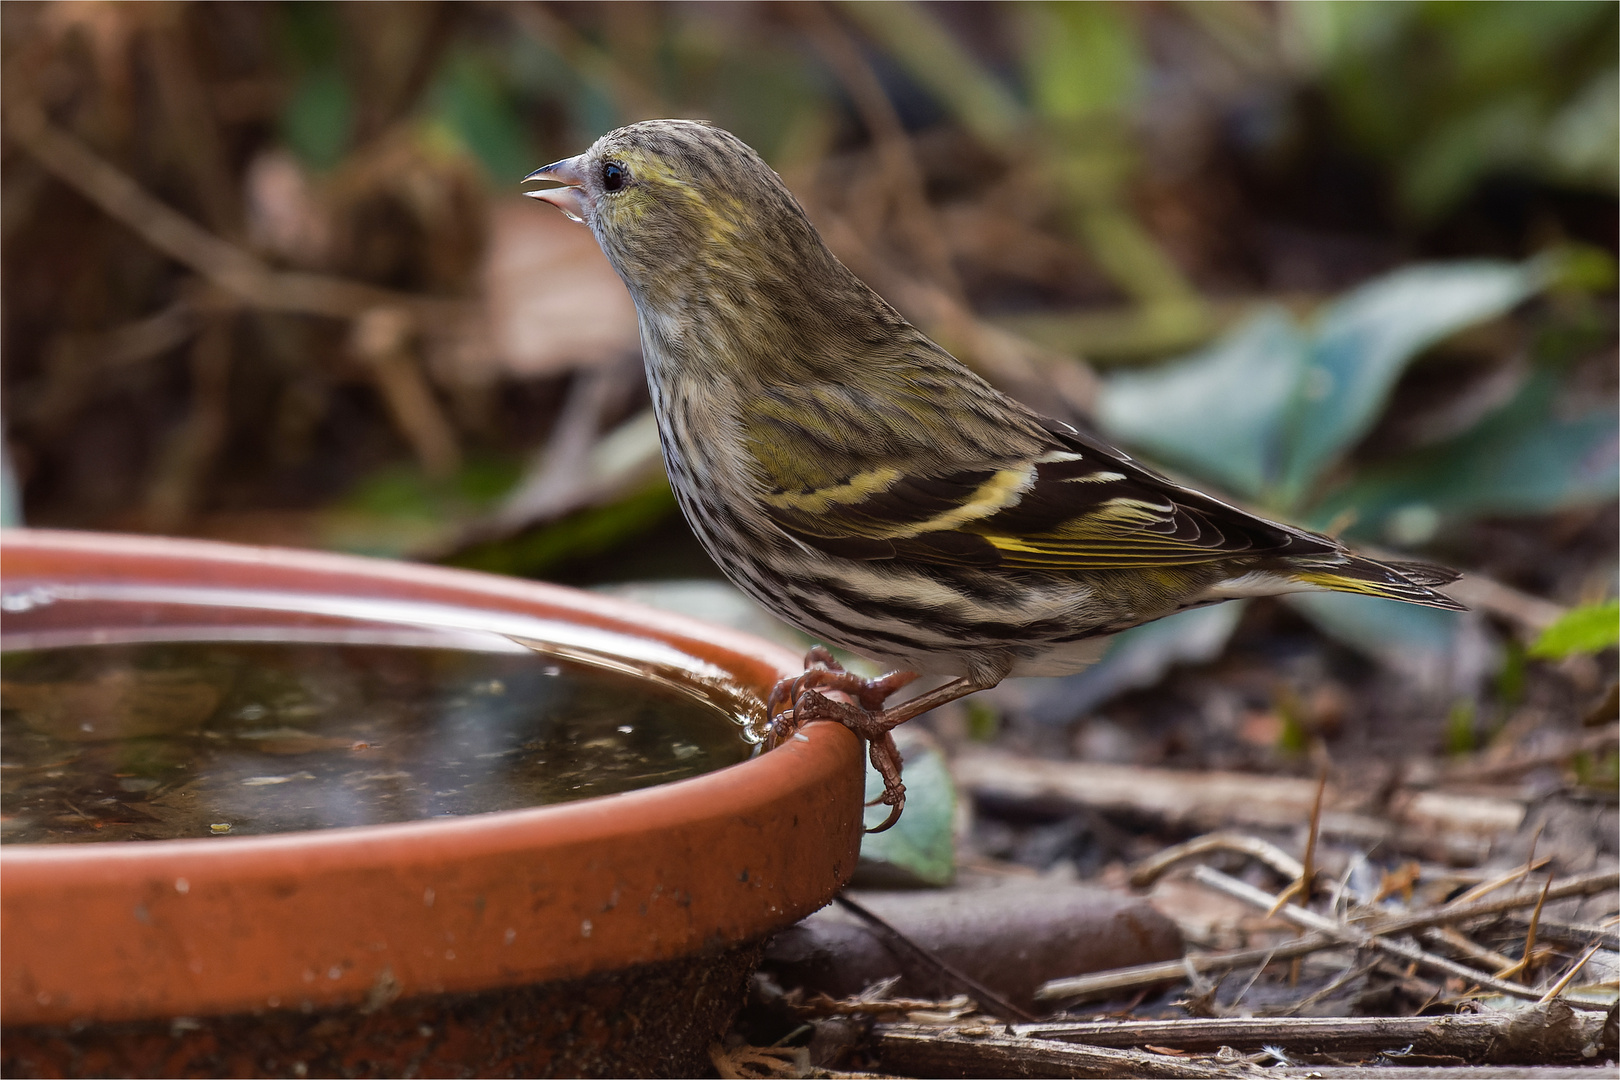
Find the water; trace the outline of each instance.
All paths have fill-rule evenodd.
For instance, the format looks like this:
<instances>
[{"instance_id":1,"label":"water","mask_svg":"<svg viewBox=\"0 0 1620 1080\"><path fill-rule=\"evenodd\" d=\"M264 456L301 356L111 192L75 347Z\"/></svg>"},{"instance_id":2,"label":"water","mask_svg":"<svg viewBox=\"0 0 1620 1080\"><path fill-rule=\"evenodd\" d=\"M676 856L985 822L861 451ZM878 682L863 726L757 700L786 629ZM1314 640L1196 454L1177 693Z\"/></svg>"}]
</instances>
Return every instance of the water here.
<instances>
[{"instance_id":1,"label":"water","mask_svg":"<svg viewBox=\"0 0 1620 1080\"><path fill-rule=\"evenodd\" d=\"M754 753L746 710L699 680L532 651L500 651L332 641L133 641L20 649L0 655L0 805L5 843L53 843L250 835L456 816L570 801L669 782L739 762Z\"/></svg>"}]
</instances>

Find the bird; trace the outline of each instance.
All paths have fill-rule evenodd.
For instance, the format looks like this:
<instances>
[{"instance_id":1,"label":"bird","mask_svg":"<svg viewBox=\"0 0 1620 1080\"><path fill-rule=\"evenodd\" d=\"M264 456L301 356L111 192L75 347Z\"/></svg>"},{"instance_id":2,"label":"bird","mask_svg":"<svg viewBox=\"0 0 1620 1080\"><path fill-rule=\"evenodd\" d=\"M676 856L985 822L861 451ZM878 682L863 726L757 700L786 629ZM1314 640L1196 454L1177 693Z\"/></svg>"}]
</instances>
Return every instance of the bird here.
<instances>
[{"instance_id":1,"label":"bird","mask_svg":"<svg viewBox=\"0 0 1620 1080\"><path fill-rule=\"evenodd\" d=\"M661 119L632 124L604 134L584 152L537 169L523 179L560 185L526 192L587 226L635 302L648 385L671 487L691 529L723 574L755 601L822 644L810 651L803 674L776 684L766 710L771 739L778 742L810 720L835 720L865 739L890 813L873 833L897 822L906 802L901 763L891 732L916 715L1014 676L1068 674L1099 658L1110 634L1182 611L1239 597L1335 590L1457 611L1464 606L1435 589L1461 576L1447 568L1358 556L1334 538L1261 517L1169 479L1073 424L1046 417L998 390L921 332L833 255L784 181L740 138L703 120ZM871 680L843 670L825 644L865 657L891 671ZM939 686L890 707L888 698L921 675L945 678Z\"/></svg>"}]
</instances>

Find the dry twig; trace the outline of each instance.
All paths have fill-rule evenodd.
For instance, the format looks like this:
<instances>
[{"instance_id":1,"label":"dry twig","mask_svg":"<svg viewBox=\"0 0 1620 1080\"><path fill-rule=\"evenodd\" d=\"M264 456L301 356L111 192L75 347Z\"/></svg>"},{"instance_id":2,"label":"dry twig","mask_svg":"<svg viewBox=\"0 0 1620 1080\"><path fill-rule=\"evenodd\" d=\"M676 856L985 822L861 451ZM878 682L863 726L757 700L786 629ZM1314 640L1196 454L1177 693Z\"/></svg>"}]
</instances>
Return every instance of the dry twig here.
<instances>
[{"instance_id":1,"label":"dry twig","mask_svg":"<svg viewBox=\"0 0 1620 1080\"><path fill-rule=\"evenodd\" d=\"M1459 922L1533 906L1538 900L1539 893L1519 893L1511 896L1463 902L1462 898L1436 908L1394 916L1376 912L1352 919L1373 933L1398 934L1428 926ZM1609 870L1571 877L1548 889L1545 898L1550 901L1615 891L1620 885L1620 872Z\"/></svg>"},{"instance_id":2,"label":"dry twig","mask_svg":"<svg viewBox=\"0 0 1620 1080\"><path fill-rule=\"evenodd\" d=\"M1448 767L1443 774L1449 783L1474 783L1511 780L1537 769L1549 766L1567 766L1571 760L1584 753L1598 753L1614 746L1620 739L1620 727L1611 724L1602 730L1585 732L1573 737L1565 737L1558 740L1559 744L1535 753L1514 753L1510 760L1488 761L1467 761Z\"/></svg>"},{"instance_id":3,"label":"dry twig","mask_svg":"<svg viewBox=\"0 0 1620 1080\"><path fill-rule=\"evenodd\" d=\"M1328 776L1325 764L1320 770L1317 784L1312 803L1306 846L1298 875L1279 895L1274 906L1267 915L1275 915L1280 908L1297 896L1308 904L1312 896L1315 872L1315 853L1320 832L1323 802Z\"/></svg>"},{"instance_id":4,"label":"dry twig","mask_svg":"<svg viewBox=\"0 0 1620 1080\"><path fill-rule=\"evenodd\" d=\"M1270 842L1242 833L1222 831L1200 836L1164 849L1137 864L1131 871L1129 881L1133 888L1149 888L1175 864L1189 858L1217 851L1234 851L1256 859L1290 880L1300 878L1304 871L1303 864L1283 850Z\"/></svg>"},{"instance_id":5,"label":"dry twig","mask_svg":"<svg viewBox=\"0 0 1620 1080\"><path fill-rule=\"evenodd\" d=\"M401 307L425 318L425 322L463 315L465 306L457 302L393 292L346 279L316 274L274 271L250 253L210 233L147 192L136 181L67 132L51 124L35 102L10 102L5 110L6 131L53 174L160 251L192 269L246 305L267 309L350 319L376 306Z\"/></svg>"},{"instance_id":6,"label":"dry twig","mask_svg":"<svg viewBox=\"0 0 1620 1080\"><path fill-rule=\"evenodd\" d=\"M1562 995L1585 965L1602 947L1595 943L1574 963L1566 973L1549 988L1540 1000L1544 1003L1551 1002Z\"/></svg>"},{"instance_id":7,"label":"dry twig","mask_svg":"<svg viewBox=\"0 0 1620 1080\"><path fill-rule=\"evenodd\" d=\"M275 271L247 251L209 232L146 191L138 182L68 132L53 125L34 100L9 102L5 112L6 130L44 167L158 250L191 269L243 305L261 309L354 320L355 352L369 364L395 422L431 475L446 475L460 462L453 429L443 415L414 360L404 349L411 336L421 328L455 326L467 316L468 307L461 302L400 293L329 275ZM166 507L175 500L165 495L157 514L173 516Z\"/></svg>"},{"instance_id":8,"label":"dry twig","mask_svg":"<svg viewBox=\"0 0 1620 1080\"><path fill-rule=\"evenodd\" d=\"M1530 851L1525 864L1515 870L1479 883L1450 901L1452 905L1463 905L1471 903L1501 888L1521 880L1532 872L1545 866L1550 862L1550 857L1535 858L1534 848L1540 832L1538 828L1536 836L1532 838Z\"/></svg>"},{"instance_id":9,"label":"dry twig","mask_svg":"<svg viewBox=\"0 0 1620 1080\"><path fill-rule=\"evenodd\" d=\"M1351 926L1338 924L1318 914L1292 904L1286 904L1277 909L1277 914L1298 925L1357 948L1372 948L1496 992L1526 1000L1539 1001L1541 993L1527 986L1488 975L1451 960L1428 953L1417 947ZM1275 900L1273 896L1208 867L1200 866L1193 871L1193 879L1263 910L1272 909Z\"/></svg>"},{"instance_id":10,"label":"dry twig","mask_svg":"<svg viewBox=\"0 0 1620 1080\"><path fill-rule=\"evenodd\" d=\"M785 993L775 987L772 1005L802 1020L834 1016L850 1016L895 1019L901 1018L914 1023L943 1024L956 1022L978 1010L975 1002L965 995L943 1000L894 997L891 992L904 976L894 976L867 987L857 996L836 999L822 991L805 998L800 988ZM756 993L762 985L756 981Z\"/></svg>"},{"instance_id":11,"label":"dry twig","mask_svg":"<svg viewBox=\"0 0 1620 1080\"><path fill-rule=\"evenodd\" d=\"M1419 932L1419 936L1432 944L1436 944L1460 954L1501 974L1501 970L1511 967L1514 962L1503 954L1479 945L1452 927L1444 926L1425 929Z\"/></svg>"},{"instance_id":12,"label":"dry twig","mask_svg":"<svg viewBox=\"0 0 1620 1080\"><path fill-rule=\"evenodd\" d=\"M1577 1011L1561 1004L1550 1007L1539 1005L1516 1011L1421 1017L1231 1018L1051 1023L1014 1025L1008 1033L1022 1037L1122 1048L1154 1044L1192 1052L1213 1051L1225 1046L1241 1049L1269 1045L1304 1054L1373 1052L1411 1046L1412 1052L1427 1056L1448 1055L1493 1063L1582 1060L1582 1051L1602 1034L1603 1014Z\"/></svg>"},{"instance_id":13,"label":"dry twig","mask_svg":"<svg viewBox=\"0 0 1620 1080\"><path fill-rule=\"evenodd\" d=\"M1367 975L1376 965L1376 960L1365 964L1348 963L1343 972L1322 988L1292 1003L1274 1015L1295 1017L1320 1002L1330 998L1352 982Z\"/></svg>"},{"instance_id":14,"label":"dry twig","mask_svg":"<svg viewBox=\"0 0 1620 1080\"><path fill-rule=\"evenodd\" d=\"M1585 923L1574 923L1551 919L1544 916L1539 919L1538 937L1573 947L1584 948L1592 944L1597 944L1609 950L1620 951L1620 934L1611 927ZM1528 917L1517 912L1505 914L1506 920L1524 925L1528 925Z\"/></svg>"},{"instance_id":15,"label":"dry twig","mask_svg":"<svg viewBox=\"0 0 1620 1080\"><path fill-rule=\"evenodd\" d=\"M1553 884L1553 876L1549 875L1532 913L1526 932L1521 959L1494 973L1497 978L1508 978L1522 973L1529 975L1536 959L1535 955L1536 933L1547 895Z\"/></svg>"},{"instance_id":16,"label":"dry twig","mask_svg":"<svg viewBox=\"0 0 1620 1080\"><path fill-rule=\"evenodd\" d=\"M1269 948L1241 950L1227 953L1191 954L1181 960L1144 965L1049 981L1037 990L1034 996L1037 1001L1078 999L1172 982L1185 978L1188 966L1201 973L1228 970L1264 961L1268 956L1279 960L1342 947L1342 941L1319 933ZM1448 923L1462 923L1534 905L1538 894L1521 894L1445 905L1423 911L1394 916L1371 912L1359 925L1362 929L1378 934L1400 934ZM1620 886L1620 873L1605 871L1570 878L1548 890L1548 901L1613 891Z\"/></svg>"},{"instance_id":17,"label":"dry twig","mask_svg":"<svg viewBox=\"0 0 1620 1080\"><path fill-rule=\"evenodd\" d=\"M1254 948L1223 953L1192 953L1180 959L1052 980L1042 985L1033 995L1036 1001L1077 1000L1187 979L1189 970L1201 974L1225 971L1277 960L1283 960L1341 947L1338 941L1319 935L1308 936L1266 948Z\"/></svg>"},{"instance_id":18,"label":"dry twig","mask_svg":"<svg viewBox=\"0 0 1620 1080\"><path fill-rule=\"evenodd\" d=\"M1401 1059L1456 1059L1493 1064L1544 1065L1555 1062L1583 1062L1614 1051L1605 1032L1605 1016L1553 1002L1511 1012L1424 1017L1182 1019L1167 1021L1083 1022L1012 1026L1004 1031L960 1027L944 1030L913 1025L879 1024L872 1049L884 1068L906 1075L1001 1076L1254 1076L1248 1061L1232 1050L1263 1049L1271 1058L1287 1062L1291 1056L1378 1055L1382 1060L1372 1068L1265 1069L1264 1075L1369 1076L1411 1075L1399 1067ZM1525 1072L1446 1069L1443 1076L1526 1076ZM1145 1053L1131 1048L1151 1047L1160 1052ZM1215 1052L1215 1057L1179 1056Z\"/></svg>"},{"instance_id":19,"label":"dry twig","mask_svg":"<svg viewBox=\"0 0 1620 1080\"><path fill-rule=\"evenodd\" d=\"M1234 1073L1221 1064L1133 1050L1103 1048L1000 1034L999 1029L986 1027L950 1030L884 1028L875 1033L872 1050L885 1072L904 1076L1008 1077L1132 1077L1169 1080L1231 1079Z\"/></svg>"}]
</instances>

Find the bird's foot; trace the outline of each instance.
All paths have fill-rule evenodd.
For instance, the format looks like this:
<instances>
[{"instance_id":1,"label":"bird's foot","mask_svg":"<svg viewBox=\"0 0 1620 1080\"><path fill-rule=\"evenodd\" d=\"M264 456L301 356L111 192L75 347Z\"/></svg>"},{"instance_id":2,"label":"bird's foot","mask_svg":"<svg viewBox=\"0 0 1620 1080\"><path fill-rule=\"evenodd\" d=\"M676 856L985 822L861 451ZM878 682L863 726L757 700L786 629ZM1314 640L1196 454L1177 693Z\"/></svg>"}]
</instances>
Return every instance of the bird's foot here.
<instances>
[{"instance_id":1,"label":"bird's foot","mask_svg":"<svg viewBox=\"0 0 1620 1080\"><path fill-rule=\"evenodd\" d=\"M905 787L902 781L902 762L891 729L910 717L898 709L874 710L829 698L812 688L803 691L798 697L791 712L783 714L796 727L813 720L828 720L841 723L868 743L870 760L884 780L883 794L867 805L889 805L890 813L882 823L866 832L875 833L886 831L898 820L905 806Z\"/></svg>"},{"instance_id":2,"label":"bird's foot","mask_svg":"<svg viewBox=\"0 0 1620 1080\"><path fill-rule=\"evenodd\" d=\"M889 697L918 677L915 673L898 671L875 678L864 678L847 671L824 646L816 645L806 653L804 674L779 680L772 689L767 701L767 712L774 726L780 718L789 717L799 697L808 690L817 689L836 690L850 695L868 712L879 712ZM790 736L797 725L784 733Z\"/></svg>"},{"instance_id":3,"label":"bird's foot","mask_svg":"<svg viewBox=\"0 0 1620 1080\"><path fill-rule=\"evenodd\" d=\"M902 761L892 736L892 728L917 714L917 710L883 709L888 697L917 678L916 673L900 671L869 679L846 671L825 647L815 645L806 656L806 670L801 676L780 680L771 691L767 703L771 746L779 745L810 720L829 720L841 723L868 743L871 761L884 780L884 793L870 805L889 805L892 811L884 822L868 832L882 832L897 822L905 803L905 787L901 781ZM853 698L858 704L850 704L823 696L821 690L839 691Z\"/></svg>"}]
</instances>

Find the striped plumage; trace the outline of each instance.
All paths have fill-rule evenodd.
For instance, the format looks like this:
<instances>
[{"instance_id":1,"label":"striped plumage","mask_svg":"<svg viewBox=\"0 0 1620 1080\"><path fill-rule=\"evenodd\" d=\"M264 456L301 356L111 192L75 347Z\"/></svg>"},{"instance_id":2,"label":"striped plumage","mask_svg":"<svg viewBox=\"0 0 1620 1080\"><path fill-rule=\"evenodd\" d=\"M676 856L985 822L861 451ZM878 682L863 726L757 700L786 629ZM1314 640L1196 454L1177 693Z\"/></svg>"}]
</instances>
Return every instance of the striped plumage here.
<instances>
[{"instance_id":1,"label":"striped plumage","mask_svg":"<svg viewBox=\"0 0 1620 1080\"><path fill-rule=\"evenodd\" d=\"M792 624L825 641L908 671L957 676L955 697L1013 674L1064 674L1096 658L1105 635L1184 609L1233 597L1321 589L1357 592L1447 609L1459 606L1430 588L1457 575L1417 564L1388 565L1353 555L1333 539L1261 519L1165 479L1118 452L999 393L918 331L831 255L783 183L750 148L725 131L689 120L644 122L607 134L583 154L532 173L569 186L532 193L587 223L635 300L651 392L672 487L689 522L718 565L739 587Z\"/></svg>"}]
</instances>

